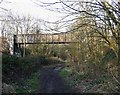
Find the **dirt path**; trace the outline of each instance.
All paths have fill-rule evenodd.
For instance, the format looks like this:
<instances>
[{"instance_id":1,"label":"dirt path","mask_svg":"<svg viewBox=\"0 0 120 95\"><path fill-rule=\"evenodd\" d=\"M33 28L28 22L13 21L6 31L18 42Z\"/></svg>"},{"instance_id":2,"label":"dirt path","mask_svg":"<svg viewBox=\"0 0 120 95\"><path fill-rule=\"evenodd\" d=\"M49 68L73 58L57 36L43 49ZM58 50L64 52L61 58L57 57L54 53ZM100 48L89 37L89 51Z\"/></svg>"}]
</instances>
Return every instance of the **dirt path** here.
<instances>
[{"instance_id":1,"label":"dirt path","mask_svg":"<svg viewBox=\"0 0 120 95\"><path fill-rule=\"evenodd\" d=\"M65 84L64 80L62 78L59 74L59 72L63 66L61 65L59 65L55 67L50 67L44 68L41 72L40 78L41 82L40 80L40 86L38 90L39 93L68 93L73 92L69 86Z\"/></svg>"}]
</instances>

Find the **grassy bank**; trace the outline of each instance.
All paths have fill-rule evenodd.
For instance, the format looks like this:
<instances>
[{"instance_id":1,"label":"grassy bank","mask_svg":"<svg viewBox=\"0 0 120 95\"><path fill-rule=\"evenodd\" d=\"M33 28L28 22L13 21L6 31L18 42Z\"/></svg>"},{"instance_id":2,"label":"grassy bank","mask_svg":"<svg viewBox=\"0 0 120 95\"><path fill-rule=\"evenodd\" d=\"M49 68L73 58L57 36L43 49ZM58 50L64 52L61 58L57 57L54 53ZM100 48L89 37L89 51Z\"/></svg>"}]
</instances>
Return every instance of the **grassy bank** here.
<instances>
[{"instance_id":1,"label":"grassy bank","mask_svg":"<svg viewBox=\"0 0 120 95\"><path fill-rule=\"evenodd\" d=\"M87 74L83 73L79 73L75 72L71 69L69 67L65 67L65 68L61 70L60 74L65 80L69 85L71 85L72 88L75 89L76 92L81 93L118 93L119 91L118 85L116 83L112 77L113 76L111 76L108 74L103 74L99 76L95 76L90 73L85 73Z\"/></svg>"},{"instance_id":2,"label":"grassy bank","mask_svg":"<svg viewBox=\"0 0 120 95\"><path fill-rule=\"evenodd\" d=\"M2 70L2 77L3 83L5 83L11 86L15 89L16 93L34 93L38 92L36 91L38 87L39 83L39 73L40 75L39 70L40 72L41 68L43 68L47 66L53 66L54 68L55 64L57 64L61 63L60 60L59 60L55 58L51 58L44 56L38 56L40 55L34 56L28 56L21 58L23 57L19 57L8 55L3 55Z\"/></svg>"},{"instance_id":3,"label":"grassy bank","mask_svg":"<svg viewBox=\"0 0 120 95\"><path fill-rule=\"evenodd\" d=\"M39 71L33 74L27 79L22 80L21 82L25 84L23 85L14 85L14 87L16 91L16 93L36 93L39 85L40 85L39 82Z\"/></svg>"}]
</instances>

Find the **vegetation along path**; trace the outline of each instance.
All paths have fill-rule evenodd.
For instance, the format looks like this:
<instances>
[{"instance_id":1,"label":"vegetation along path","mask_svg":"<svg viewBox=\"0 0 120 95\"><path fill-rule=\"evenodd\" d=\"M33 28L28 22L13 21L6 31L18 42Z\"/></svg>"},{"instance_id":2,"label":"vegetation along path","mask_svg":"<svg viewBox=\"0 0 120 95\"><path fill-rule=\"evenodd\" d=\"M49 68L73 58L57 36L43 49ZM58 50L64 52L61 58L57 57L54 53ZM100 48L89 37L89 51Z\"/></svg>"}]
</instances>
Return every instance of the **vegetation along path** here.
<instances>
[{"instance_id":1,"label":"vegetation along path","mask_svg":"<svg viewBox=\"0 0 120 95\"><path fill-rule=\"evenodd\" d=\"M58 65L54 67L50 67L44 68L43 69L41 72L40 78L41 78L40 82L40 86L38 90L38 93L69 93L74 91L69 87L71 86L67 85L59 74L59 71L65 66L61 65L58 64Z\"/></svg>"}]
</instances>

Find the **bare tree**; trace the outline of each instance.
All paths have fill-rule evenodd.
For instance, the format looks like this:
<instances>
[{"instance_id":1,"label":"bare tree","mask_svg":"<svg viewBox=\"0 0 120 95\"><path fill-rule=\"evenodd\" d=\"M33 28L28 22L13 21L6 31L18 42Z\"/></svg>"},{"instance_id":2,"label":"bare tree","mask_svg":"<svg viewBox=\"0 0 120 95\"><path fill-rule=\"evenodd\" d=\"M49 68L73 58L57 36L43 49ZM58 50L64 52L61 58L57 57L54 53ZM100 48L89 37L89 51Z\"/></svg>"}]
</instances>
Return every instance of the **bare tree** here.
<instances>
[{"instance_id":1,"label":"bare tree","mask_svg":"<svg viewBox=\"0 0 120 95\"><path fill-rule=\"evenodd\" d=\"M16 16L12 14L10 15L9 15L6 17L4 17L4 21L2 25L3 29L6 29L3 34L6 34L7 39L8 39L12 46L13 44L13 35L21 35L21 37L17 40L21 39L23 41L24 45L24 50L23 55L25 55L25 51L26 43L28 39L26 38L25 34L36 33L37 30L40 30L40 20L30 17L32 16L25 17L27 16L20 16L18 15Z\"/></svg>"},{"instance_id":2,"label":"bare tree","mask_svg":"<svg viewBox=\"0 0 120 95\"><path fill-rule=\"evenodd\" d=\"M99 0L93 1L88 1L70 0L59 0L55 2L42 2L39 0L37 0L35 3L41 7L43 7L51 11L53 11L65 14L65 16L56 22L58 23L62 23L63 27L68 27L78 19L79 19L78 17L84 16L84 18L92 18L93 23L91 23L91 21L86 23L86 25L84 22L80 24L79 24L70 30L68 31L76 31L80 28L84 26L84 25L88 26L89 25L94 31L91 33L96 35L93 35L99 37L106 43L107 46L113 50L116 55L118 62L117 61L118 68L118 72L120 72L119 69L120 71L120 3L117 1L112 1L112 4L107 1L101 1L103 0L97 1ZM56 6L58 5L59 7ZM118 80L117 82L119 83ZM87 4L87 8L86 6Z\"/></svg>"}]
</instances>

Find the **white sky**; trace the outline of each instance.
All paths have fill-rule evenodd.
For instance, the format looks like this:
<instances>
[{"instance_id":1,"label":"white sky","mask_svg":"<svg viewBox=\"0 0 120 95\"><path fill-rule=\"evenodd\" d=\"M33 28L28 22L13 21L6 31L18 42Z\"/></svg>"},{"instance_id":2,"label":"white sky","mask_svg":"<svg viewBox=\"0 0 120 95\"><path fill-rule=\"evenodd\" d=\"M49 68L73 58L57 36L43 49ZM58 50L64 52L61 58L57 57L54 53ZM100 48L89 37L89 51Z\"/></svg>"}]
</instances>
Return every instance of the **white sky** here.
<instances>
[{"instance_id":1,"label":"white sky","mask_svg":"<svg viewBox=\"0 0 120 95\"><path fill-rule=\"evenodd\" d=\"M60 14L59 13L51 12L47 10L45 10L45 9L40 7L31 1L35 1L33 0L4 0L1 4L0 6L6 8L7 9L11 9L11 11L17 13L18 14L22 14L28 16L26 15L31 15L33 17L46 20L49 21L53 21L57 20L57 19ZM46 2L49 0L41 0L43 3L45 1ZM12 3L7 3L10 2ZM55 0L51 0L53 1Z\"/></svg>"},{"instance_id":2,"label":"white sky","mask_svg":"<svg viewBox=\"0 0 120 95\"><path fill-rule=\"evenodd\" d=\"M3 0L3 1L0 5L0 7L10 10L13 14L19 15L24 16L22 15L26 16L30 15L32 17L39 18L37 19L42 19L46 21L54 22L58 20L59 20L62 15L63 14L61 14L57 12L53 12L45 9L41 7L34 3L32 2L37 0ZM38 1L46 2L50 2L50 0L40 0ZM52 2L56 1L58 0L52 0ZM2 14L1 10L0 13L1 14ZM3 14L3 16L5 15L7 14ZM1 33L0 31L0 35L1 37Z\"/></svg>"},{"instance_id":3,"label":"white sky","mask_svg":"<svg viewBox=\"0 0 120 95\"><path fill-rule=\"evenodd\" d=\"M40 7L31 1L36 1L34 0L3 0L3 1L0 5L0 7L8 9L10 9L12 13L16 13L15 14L28 16L29 15L36 18L43 19L47 21L52 21L53 22L60 19L60 17L64 14L56 13L58 12L53 12L46 10L45 9ZM48 0L40 0L38 1L46 2L50 2L59 1L57 0L50 0L52 1ZM0 14L2 14L1 12Z\"/></svg>"},{"instance_id":4,"label":"white sky","mask_svg":"<svg viewBox=\"0 0 120 95\"><path fill-rule=\"evenodd\" d=\"M63 15L64 14L56 13L58 12L53 12L46 10L45 9L40 7L36 4L31 1L36 1L38 0L3 0L3 1L0 5L0 7L7 8L5 9L9 9L14 13L15 13L19 15L19 14L22 15L27 15L25 16L29 15L36 18L43 19L49 21L55 21L59 19L59 17ZM47 2L51 2L60 1L58 0L39 0L37 1ZM108 0L106 1L110 1L112 0ZM88 1L90 0L86 0Z\"/></svg>"}]
</instances>

